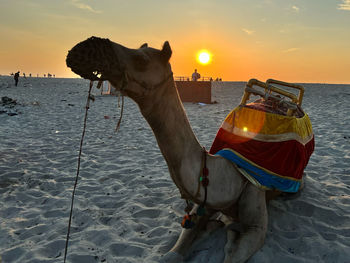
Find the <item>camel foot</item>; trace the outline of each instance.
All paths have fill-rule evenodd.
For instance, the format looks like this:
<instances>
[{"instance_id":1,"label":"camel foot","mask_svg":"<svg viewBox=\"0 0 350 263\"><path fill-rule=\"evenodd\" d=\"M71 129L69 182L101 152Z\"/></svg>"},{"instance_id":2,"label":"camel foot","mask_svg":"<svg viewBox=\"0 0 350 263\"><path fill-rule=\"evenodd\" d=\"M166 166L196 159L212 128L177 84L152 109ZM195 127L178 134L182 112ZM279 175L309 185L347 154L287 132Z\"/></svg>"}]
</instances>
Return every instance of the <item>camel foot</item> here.
<instances>
[{"instance_id":1,"label":"camel foot","mask_svg":"<svg viewBox=\"0 0 350 263\"><path fill-rule=\"evenodd\" d=\"M164 255L160 261L160 263L179 263L183 262L183 256L178 253L173 251L170 251Z\"/></svg>"}]
</instances>

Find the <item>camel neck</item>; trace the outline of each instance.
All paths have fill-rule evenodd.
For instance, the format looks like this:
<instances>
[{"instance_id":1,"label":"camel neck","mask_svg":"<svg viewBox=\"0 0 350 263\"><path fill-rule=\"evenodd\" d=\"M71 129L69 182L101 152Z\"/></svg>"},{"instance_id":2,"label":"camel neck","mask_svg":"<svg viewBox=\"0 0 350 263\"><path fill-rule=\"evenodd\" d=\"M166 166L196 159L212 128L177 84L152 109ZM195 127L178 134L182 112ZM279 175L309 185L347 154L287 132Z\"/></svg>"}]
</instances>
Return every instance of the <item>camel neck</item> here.
<instances>
[{"instance_id":1,"label":"camel neck","mask_svg":"<svg viewBox=\"0 0 350 263\"><path fill-rule=\"evenodd\" d=\"M195 192L196 183L191 187L184 186L183 182L194 181L198 180L198 175L202 153L202 148L193 132L173 80L168 82L158 89L156 96L154 93L151 100L147 98L146 102L139 104L142 113L154 132L156 138L160 149L168 165L171 176L173 180L183 194L183 190L188 193ZM194 169L198 165L198 170ZM180 189L184 187L189 189Z\"/></svg>"}]
</instances>

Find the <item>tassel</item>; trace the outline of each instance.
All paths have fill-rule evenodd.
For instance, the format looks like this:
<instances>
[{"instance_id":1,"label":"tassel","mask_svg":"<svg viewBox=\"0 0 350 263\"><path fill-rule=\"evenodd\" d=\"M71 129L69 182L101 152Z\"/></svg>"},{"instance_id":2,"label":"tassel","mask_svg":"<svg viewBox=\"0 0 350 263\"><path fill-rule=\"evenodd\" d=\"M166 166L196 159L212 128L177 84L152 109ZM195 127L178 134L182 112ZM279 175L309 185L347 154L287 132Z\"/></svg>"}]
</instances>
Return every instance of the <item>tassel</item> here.
<instances>
[{"instance_id":1,"label":"tassel","mask_svg":"<svg viewBox=\"0 0 350 263\"><path fill-rule=\"evenodd\" d=\"M187 214L188 215L185 215L182 221L181 226L186 229L188 229L193 228L195 224L191 219L191 215Z\"/></svg>"}]
</instances>

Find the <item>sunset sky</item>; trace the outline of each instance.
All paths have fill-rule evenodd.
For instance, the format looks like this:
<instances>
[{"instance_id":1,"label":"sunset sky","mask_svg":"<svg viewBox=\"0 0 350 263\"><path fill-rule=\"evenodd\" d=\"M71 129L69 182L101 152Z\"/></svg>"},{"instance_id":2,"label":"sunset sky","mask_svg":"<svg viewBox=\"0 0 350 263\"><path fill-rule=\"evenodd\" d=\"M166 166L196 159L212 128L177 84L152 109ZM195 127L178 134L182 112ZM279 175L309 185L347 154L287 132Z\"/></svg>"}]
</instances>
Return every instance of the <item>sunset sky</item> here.
<instances>
[{"instance_id":1,"label":"sunset sky","mask_svg":"<svg viewBox=\"0 0 350 263\"><path fill-rule=\"evenodd\" d=\"M295 82L350 83L350 0L178 0L174 1L156 0L0 0L0 74L5 75L18 70L31 75L52 73L59 77L78 77L65 66L66 52L77 43L93 35L108 38L130 48L137 48L145 42L156 48L160 48L165 40L169 41L173 51L171 62L175 76L189 76L196 67L202 76L220 77L224 80L246 81L253 77L263 80L273 78ZM212 62L204 66L197 63L196 54L200 49L207 49L212 55Z\"/></svg>"}]
</instances>

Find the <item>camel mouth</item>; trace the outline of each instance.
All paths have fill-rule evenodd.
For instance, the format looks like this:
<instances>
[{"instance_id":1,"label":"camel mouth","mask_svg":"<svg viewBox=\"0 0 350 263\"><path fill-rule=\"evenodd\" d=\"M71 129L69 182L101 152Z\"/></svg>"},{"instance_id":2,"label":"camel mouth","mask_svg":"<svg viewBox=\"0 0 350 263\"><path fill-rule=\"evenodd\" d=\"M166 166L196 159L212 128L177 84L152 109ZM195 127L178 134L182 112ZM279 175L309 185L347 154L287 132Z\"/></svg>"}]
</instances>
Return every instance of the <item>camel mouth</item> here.
<instances>
[{"instance_id":1,"label":"camel mouth","mask_svg":"<svg viewBox=\"0 0 350 263\"><path fill-rule=\"evenodd\" d=\"M93 81L97 80L99 81L108 80L108 76L111 76L112 72L113 74L120 72L120 65L118 65L118 61L114 52L111 44L112 42L108 39L104 39L97 37L91 37L86 40L81 42L76 45L68 52L66 60L66 64L72 71L80 76L85 79L88 79Z\"/></svg>"}]
</instances>

